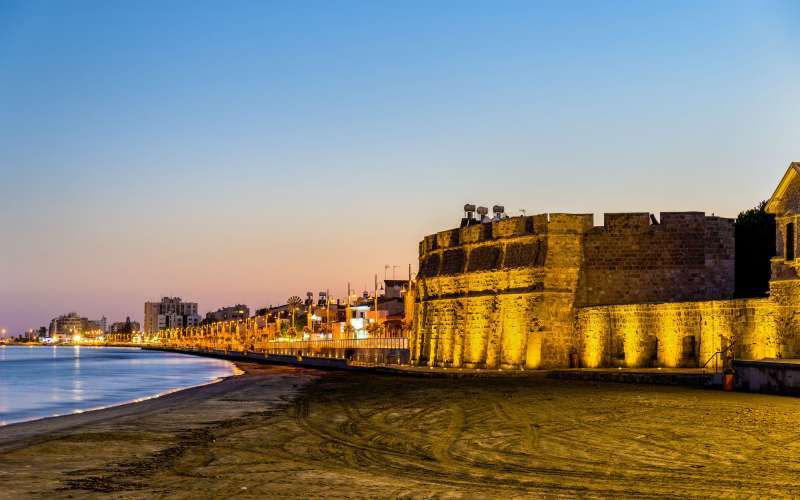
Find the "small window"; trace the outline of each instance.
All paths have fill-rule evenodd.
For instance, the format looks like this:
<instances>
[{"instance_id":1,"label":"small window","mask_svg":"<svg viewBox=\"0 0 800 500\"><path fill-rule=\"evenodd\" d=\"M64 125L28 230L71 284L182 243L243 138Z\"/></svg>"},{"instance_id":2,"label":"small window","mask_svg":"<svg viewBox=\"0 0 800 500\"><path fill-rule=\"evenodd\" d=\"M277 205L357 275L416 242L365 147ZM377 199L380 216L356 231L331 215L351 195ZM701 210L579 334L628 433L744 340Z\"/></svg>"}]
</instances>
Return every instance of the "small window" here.
<instances>
[{"instance_id":1,"label":"small window","mask_svg":"<svg viewBox=\"0 0 800 500\"><path fill-rule=\"evenodd\" d=\"M787 261L791 261L795 259L795 227L794 223L788 223L786 226L786 248L785 257Z\"/></svg>"}]
</instances>

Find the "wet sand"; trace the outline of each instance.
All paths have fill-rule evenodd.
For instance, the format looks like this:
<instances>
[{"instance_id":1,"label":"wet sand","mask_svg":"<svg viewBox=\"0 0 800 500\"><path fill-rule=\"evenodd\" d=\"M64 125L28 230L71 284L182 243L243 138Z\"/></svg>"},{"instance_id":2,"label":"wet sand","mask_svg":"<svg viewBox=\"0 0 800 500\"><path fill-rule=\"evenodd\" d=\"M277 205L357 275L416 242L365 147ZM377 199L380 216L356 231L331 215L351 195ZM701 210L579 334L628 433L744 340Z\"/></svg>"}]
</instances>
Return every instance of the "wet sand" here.
<instances>
[{"instance_id":1,"label":"wet sand","mask_svg":"<svg viewBox=\"0 0 800 500\"><path fill-rule=\"evenodd\" d=\"M800 442L800 399L671 387L550 380L540 376L515 379L430 379L242 365L247 375L135 405L0 429L0 495L10 498L95 495L116 498L215 498L235 496L304 498L327 497L486 497L497 498L553 496L800 496Z\"/></svg>"}]
</instances>

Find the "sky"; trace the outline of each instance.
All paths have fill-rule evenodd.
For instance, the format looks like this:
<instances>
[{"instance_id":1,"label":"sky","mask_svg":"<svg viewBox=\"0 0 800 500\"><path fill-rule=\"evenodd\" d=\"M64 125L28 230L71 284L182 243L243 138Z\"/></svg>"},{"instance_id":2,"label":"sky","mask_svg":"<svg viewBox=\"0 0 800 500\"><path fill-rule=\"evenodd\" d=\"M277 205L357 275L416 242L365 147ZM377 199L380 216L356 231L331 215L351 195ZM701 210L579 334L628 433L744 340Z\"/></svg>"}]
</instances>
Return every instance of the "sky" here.
<instances>
[{"instance_id":1,"label":"sky","mask_svg":"<svg viewBox=\"0 0 800 500\"><path fill-rule=\"evenodd\" d=\"M595 224L602 224L602 212L698 210L731 217L769 197L791 160L800 160L800 46L794 29L800 21L800 2L644 2L384 1L66 2L1 0L0 5L0 325L15 335L72 310L91 318L142 319L144 302L168 295L198 302L201 312L241 302L253 308L284 302L288 296L327 289L342 296L348 281L359 290L394 265L399 278L416 266L417 243L425 235L458 225L464 203L504 204L509 214L555 212L595 213Z\"/></svg>"}]
</instances>

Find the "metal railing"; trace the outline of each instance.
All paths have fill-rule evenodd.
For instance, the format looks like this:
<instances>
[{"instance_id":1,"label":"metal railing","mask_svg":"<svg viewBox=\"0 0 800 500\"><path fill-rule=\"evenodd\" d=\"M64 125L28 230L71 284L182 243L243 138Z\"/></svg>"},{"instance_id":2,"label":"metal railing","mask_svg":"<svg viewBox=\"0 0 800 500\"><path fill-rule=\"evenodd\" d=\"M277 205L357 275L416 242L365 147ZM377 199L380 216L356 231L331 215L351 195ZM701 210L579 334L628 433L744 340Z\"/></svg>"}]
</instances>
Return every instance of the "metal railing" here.
<instances>
[{"instance_id":1,"label":"metal railing","mask_svg":"<svg viewBox=\"0 0 800 500\"><path fill-rule=\"evenodd\" d=\"M272 341L264 343L259 346L267 351L275 349L303 350L314 349L332 349L336 350L343 349L408 349L408 337L388 337L386 338L347 339L327 340L285 341Z\"/></svg>"},{"instance_id":2,"label":"metal railing","mask_svg":"<svg viewBox=\"0 0 800 500\"><path fill-rule=\"evenodd\" d=\"M736 344L734 340L725 348L717 351L712 354L706 361L701 368L705 371L709 363L713 360L714 362L714 373L719 372L718 365L717 361L722 355L732 351ZM722 368L725 369L725 362L722 363Z\"/></svg>"}]
</instances>

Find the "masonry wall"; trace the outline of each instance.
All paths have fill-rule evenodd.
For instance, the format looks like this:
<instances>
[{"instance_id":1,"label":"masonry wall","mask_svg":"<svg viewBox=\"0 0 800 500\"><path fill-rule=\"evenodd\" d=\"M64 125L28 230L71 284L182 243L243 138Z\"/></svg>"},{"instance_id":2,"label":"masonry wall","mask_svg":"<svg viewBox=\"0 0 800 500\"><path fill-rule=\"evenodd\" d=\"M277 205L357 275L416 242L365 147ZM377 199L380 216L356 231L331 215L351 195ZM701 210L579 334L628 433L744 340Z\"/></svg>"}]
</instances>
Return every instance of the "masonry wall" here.
<instances>
[{"instance_id":1,"label":"masonry wall","mask_svg":"<svg viewBox=\"0 0 800 500\"><path fill-rule=\"evenodd\" d=\"M447 231L426 237L420 244L420 272L416 281L417 305L411 339L412 359L421 364L432 366L498 368L534 368L564 365L577 344L573 323L574 300L580 274L583 235L592 224L592 215L551 214L514 218Z\"/></svg>"},{"instance_id":2,"label":"masonry wall","mask_svg":"<svg viewBox=\"0 0 800 500\"><path fill-rule=\"evenodd\" d=\"M669 367L701 367L716 352L734 343L734 354L736 358L751 359L773 358L778 356L791 357L800 354L799 329L800 308L792 305L781 305L770 299L742 299L736 300L602 306L583 308L577 312L576 329L581 345L580 349L581 365L585 367L615 366L634 367L658 366Z\"/></svg>"},{"instance_id":3,"label":"masonry wall","mask_svg":"<svg viewBox=\"0 0 800 500\"><path fill-rule=\"evenodd\" d=\"M793 215L776 216L776 256L771 259L771 281L796 280L800 279L800 254L798 246L798 232L800 229L800 217ZM789 242L787 239L787 224L793 224L794 228L794 236ZM787 250L791 247L794 251L795 258L787 261Z\"/></svg>"},{"instance_id":4,"label":"masonry wall","mask_svg":"<svg viewBox=\"0 0 800 500\"><path fill-rule=\"evenodd\" d=\"M618 305L584 308L577 312L576 329L581 340L581 365L587 367L613 366L636 367L658 366L669 367L699 367L716 352L736 341L734 353L739 357L755 358L768 357L776 352L773 309L767 299L747 300Z\"/></svg>"},{"instance_id":5,"label":"masonry wall","mask_svg":"<svg viewBox=\"0 0 800 500\"><path fill-rule=\"evenodd\" d=\"M606 214L603 226L591 228L586 234L585 247L584 278L579 299L582 306L657 302L722 299L731 298L734 292L734 237L733 220L707 216L698 212L670 213L661 213L660 224L651 224L649 213Z\"/></svg>"},{"instance_id":6,"label":"masonry wall","mask_svg":"<svg viewBox=\"0 0 800 500\"><path fill-rule=\"evenodd\" d=\"M695 337L696 357L701 355L701 335L680 332L692 330L688 312L675 319L644 306L614 312L620 319L603 328L599 312L584 313L580 307L617 304L731 298L734 288L733 221L694 213L662 213L660 224L652 225L648 214L607 214L603 226L594 228L592 215L555 214L520 217L441 232L427 237L420 244L420 269L414 293L416 301L410 347L412 360L420 365L451 367L514 368L567 367L571 352L581 352L596 365L622 362L638 367L658 362L657 351L669 366L685 362L676 353L675 338ZM625 331L621 341L612 332ZM609 331L610 338L595 333ZM672 324L677 333L666 333ZM706 337L703 348L712 345Z\"/></svg>"}]
</instances>

